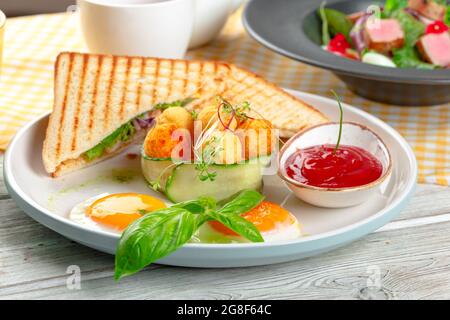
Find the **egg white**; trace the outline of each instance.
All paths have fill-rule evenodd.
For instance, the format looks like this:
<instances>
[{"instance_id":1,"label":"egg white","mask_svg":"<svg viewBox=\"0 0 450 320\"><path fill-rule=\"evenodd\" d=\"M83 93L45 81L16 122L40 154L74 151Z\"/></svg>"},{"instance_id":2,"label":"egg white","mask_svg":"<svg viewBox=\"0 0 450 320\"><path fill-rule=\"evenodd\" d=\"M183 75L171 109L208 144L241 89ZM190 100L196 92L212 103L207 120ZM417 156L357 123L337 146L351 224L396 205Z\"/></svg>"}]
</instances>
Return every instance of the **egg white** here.
<instances>
[{"instance_id":1,"label":"egg white","mask_svg":"<svg viewBox=\"0 0 450 320\"><path fill-rule=\"evenodd\" d=\"M93 220L88 216L86 212L88 207L92 204L97 200L105 197L111 194L108 193L105 193L95 196L83 201L75 206L74 206L69 215L69 219L81 225L98 230L114 231L114 229L103 226L99 224Z\"/></svg>"},{"instance_id":2,"label":"egg white","mask_svg":"<svg viewBox=\"0 0 450 320\"><path fill-rule=\"evenodd\" d=\"M298 238L302 236L301 230L301 226L297 220L292 224L278 224L275 230L270 231L261 233L262 237L264 238L265 242L277 242L282 241L293 240Z\"/></svg>"}]
</instances>

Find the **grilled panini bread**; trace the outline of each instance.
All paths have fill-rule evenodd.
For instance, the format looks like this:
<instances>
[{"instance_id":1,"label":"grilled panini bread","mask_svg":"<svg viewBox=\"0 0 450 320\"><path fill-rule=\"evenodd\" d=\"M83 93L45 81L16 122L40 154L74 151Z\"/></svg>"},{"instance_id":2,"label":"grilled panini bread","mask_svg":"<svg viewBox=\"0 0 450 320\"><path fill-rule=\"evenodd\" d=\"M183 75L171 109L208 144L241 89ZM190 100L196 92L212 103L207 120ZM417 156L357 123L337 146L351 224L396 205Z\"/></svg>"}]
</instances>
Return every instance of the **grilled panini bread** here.
<instances>
[{"instance_id":1,"label":"grilled panini bread","mask_svg":"<svg viewBox=\"0 0 450 320\"><path fill-rule=\"evenodd\" d=\"M328 120L315 109L259 77L235 66L220 62L210 61L193 61L71 53L61 53L57 59L55 67L54 106L49 121L43 148L43 160L46 171L55 177L100 161L117 153L130 144L142 141L145 132L139 132L126 139L119 139L118 143L93 159L86 156L90 150L102 143L108 137L114 135L118 128L149 111L157 104L181 101L190 98L196 98L186 107L198 109L212 102L216 95L221 95L233 103L249 101L254 109L262 116L270 120L276 128L280 129L282 136L288 137L299 130Z\"/></svg>"},{"instance_id":2,"label":"grilled panini bread","mask_svg":"<svg viewBox=\"0 0 450 320\"><path fill-rule=\"evenodd\" d=\"M137 58L119 57L73 53L61 53L57 59L55 67L54 108L50 117L43 149L43 161L46 170L54 176L60 175L99 161L103 158L116 153L136 139L131 139L114 150L92 161L83 156L86 151L99 144L105 138L126 122L146 111L151 110L154 105L161 102L170 102L192 96L205 90L212 93L222 85L216 79L229 71L225 66L210 62L192 62Z\"/></svg>"},{"instance_id":3,"label":"grilled panini bread","mask_svg":"<svg viewBox=\"0 0 450 320\"><path fill-rule=\"evenodd\" d=\"M198 110L205 106L213 104L217 95L221 96L225 99L233 104L240 103L244 101L248 101L252 109L257 111L257 114L252 114L257 118L262 117L270 121L279 132L281 138L289 138L299 131L305 128L329 121L324 115L303 101L287 93L287 92L259 76L246 70L231 64L226 64L229 71L224 81L225 85L218 89L223 91L216 92L213 97L205 98L198 103L187 106Z\"/></svg>"}]
</instances>

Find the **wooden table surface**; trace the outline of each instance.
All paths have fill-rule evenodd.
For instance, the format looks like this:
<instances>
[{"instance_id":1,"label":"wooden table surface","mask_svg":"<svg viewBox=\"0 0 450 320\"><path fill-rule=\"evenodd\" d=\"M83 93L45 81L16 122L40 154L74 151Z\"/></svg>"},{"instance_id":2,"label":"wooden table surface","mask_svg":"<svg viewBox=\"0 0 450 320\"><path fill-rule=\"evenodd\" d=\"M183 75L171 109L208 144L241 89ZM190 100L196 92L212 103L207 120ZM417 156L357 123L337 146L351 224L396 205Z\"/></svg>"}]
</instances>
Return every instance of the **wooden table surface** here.
<instances>
[{"instance_id":1,"label":"wooden table surface","mask_svg":"<svg viewBox=\"0 0 450 320\"><path fill-rule=\"evenodd\" d=\"M114 260L112 256L85 247L65 238L34 221L18 208L7 193L0 173L0 299L208 299L431 299L450 299L450 188L430 185L419 185L415 195L409 205L398 218L381 229L352 244L326 254L302 260L270 266L224 269L199 269L161 266L155 265L136 275L115 283L113 279ZM70 266L78 266L81 271L80 289L67 285L71 278Z\"/></svg>"}]
</instances>

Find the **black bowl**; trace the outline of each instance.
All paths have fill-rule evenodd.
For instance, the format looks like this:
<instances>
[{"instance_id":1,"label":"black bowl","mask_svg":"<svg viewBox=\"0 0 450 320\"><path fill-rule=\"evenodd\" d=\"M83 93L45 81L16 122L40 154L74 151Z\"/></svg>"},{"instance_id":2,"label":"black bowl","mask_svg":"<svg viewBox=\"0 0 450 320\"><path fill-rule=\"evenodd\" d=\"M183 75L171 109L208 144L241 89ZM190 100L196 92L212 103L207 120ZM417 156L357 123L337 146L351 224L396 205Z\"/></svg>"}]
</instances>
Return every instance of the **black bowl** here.
<instances>
[{"instance_id":1,"label":"black bowl","mask_svg":"<svg viewBox=\"0 0 450 320\"><path fill-rule=\"evenodd\" d=\"M345 82L349 89L362 96L377 101L399 105L429 105L446 103L450 101L450 70L427 70L390 68L372 65L340 57L321 49L321 22L317 14L317 10L322 0L251 0L246 7L243 18L245 26L250 35L263 45L276 52L302 62L332 71ZM327 0L327 7L333 8L348 13L364 10L370 5L376 3L376 0Z\"/></svg>"}]
</instances>

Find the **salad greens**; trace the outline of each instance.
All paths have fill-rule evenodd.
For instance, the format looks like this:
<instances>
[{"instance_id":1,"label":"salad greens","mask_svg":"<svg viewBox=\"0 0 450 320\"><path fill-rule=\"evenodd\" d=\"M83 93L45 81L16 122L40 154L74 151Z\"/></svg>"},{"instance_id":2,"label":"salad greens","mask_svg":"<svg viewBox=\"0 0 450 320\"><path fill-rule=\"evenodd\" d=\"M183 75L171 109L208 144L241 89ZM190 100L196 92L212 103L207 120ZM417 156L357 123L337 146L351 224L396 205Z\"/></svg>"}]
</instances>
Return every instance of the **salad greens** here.
<instances>
[{"instance_id":1,"label":"salad greens","mask_svg":"<svg viewBox=\"0 0 450 320\"><path fill-rule=\"evenodd\" d=\"M386 0L384 7L385 11L388 12L392 12L397 10L406 8L408 5L408 0Z\"/></svg>"},{"instance_id":2,"label":"salad greens","mask_svg":"<svg viewBox=\"0 0 450 320\"><path fill-rule=\"evenodd\" d=\"M450 6L447 6L446 15L445 13L444 22L445 24L450 27Z\"/></svg>"},{"instance_id":3,"label":"salad greens","mask_svg":"<svg viewBox=\"0 0 450 320\"><path fill-rule=\"evenodd\" d=\"M393 60L396 65L401 68L415 68L427 70L432 70L436 68L436 66L422 61L418 52L416 48L406 46L404 47L393 51Z\"/></svg>"},{"instance_id":4,"label":"salad greens","mask_svg":"<svg viewBox=\"0 0 450 320\"><path fill-rule=\"evenodd\" d=\"M339 11L332 9L327 8L323 8L323 12L328 22L328 27L332 35L343 34L349 43L353 43L350 37L350 32L353 26L353 22L343 13Z\"/></svg>"},{"instance_id":5,"label":"salad greens","mask_svg":"<svg viewBox=\"0 0 450 320\"><path fill-rule=\"evenodd\" d=\"M415 19L412 15L403 10L398 10L390 12L389 17L392 18L397 19L401 25L405 35L405 46L409 47L413 47L419 39L421 35L423 35L425 31L425 25L419 21Z\"/></svg>"},{"instance_id":6,"label":"salad greens","mask_svg":"<svg viewBox=\"0 0 450 320\"><path fill-rule=\"evenodd\" d=\"M326 2L322 2L321 6L319 8L319 14L321 18L322 22L322 44L327 46L330 41L330 34L328 24L327 16L325 12L325 6Z\"/></svg>"},{"instance_id":7,"label":"salad greens","mask_svg":"<svg viewBox=\"0 0 450 320\"><path fill-rule=\"evenodd\" d=\"M154 109L163 111L171 107L184 107L196 99L191 97L182 100L178 100L168 103L160 103L155 105L154 108Z\"/></svg>"},{"instance_id":8,"label":"salad greens","mask_svg":"<svg viewBox=\"0 0 450 320\"><path fill-rule=\"evenodd\" d=\"M89 162L103 155L105 151L109 148L113 147L114 145L120 141L124 142L130 140L135 133L136 129L132 123L132 119L117 129L115 131L105 138L97 145L84 153L84 155Z\"/></svg>"},{"instance_id":9,"label":"salad greens","mask_svg":"<svg viewBox=\"0 0 450 320\"><path fill-rule=\"evenodd\" d=\"M450 67L450 53L447 49L450 45L450 7L447 0L430 0L421 4L404 0L386 0L377 17L368 12L357 12L352 15L352 19L345 13L325 7L325 3L321 4L318 13L322 22L322 45L325 50L342 57L387 67L412 68L432 70L433 69ZM373 26L368 25L369 18L389 19L381 26L383 34L377 33ZM439 34L440 44L433 40L435 36L430 34ZM370 57L365 58L366 53L370 53Z\"/></svg>"},{"instance_id":10,"label":"salad greens","mask_svg":"<svg viewBox=\"0 0 450 320\"><path fill-rule=\"evenodd\" d=\"M155 261L164 257L175 251L190 240L201 226L209 220L217 220L233 231L253 242L264 242L263 238L256 227L250 222L239 216L255 207L265 198L255 190L244 190L225 203L217 203L214 199L206 197L179 203L169 208L161 209L150 213L142 212L144 216L129 225L122 234L117 247L115 262L115 279L118 280L122 277L136 273Z\"/></svg>"}]
</instances>

